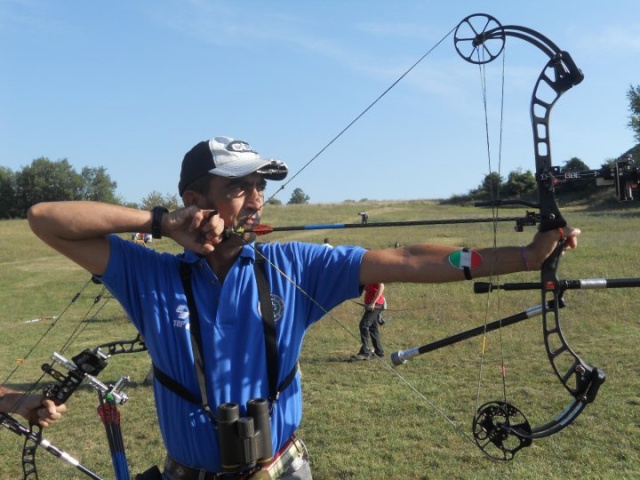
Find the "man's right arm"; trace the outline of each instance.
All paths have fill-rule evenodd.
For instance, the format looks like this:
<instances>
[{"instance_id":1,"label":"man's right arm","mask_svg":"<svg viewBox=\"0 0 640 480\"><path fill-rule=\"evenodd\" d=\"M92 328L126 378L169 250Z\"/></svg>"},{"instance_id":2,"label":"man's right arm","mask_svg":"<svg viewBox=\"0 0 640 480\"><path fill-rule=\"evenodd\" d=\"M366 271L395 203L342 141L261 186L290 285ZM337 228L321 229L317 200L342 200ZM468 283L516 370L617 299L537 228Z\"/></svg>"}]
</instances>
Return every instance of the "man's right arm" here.
<instances>
[{"instance_id":1,"label":"man's right arm","mask_svg":"<svg viewBox=\"0 0 640 480\"><path fill-rule=\"evenodd\" d=\"M28 219L33 232L47 244L96 276L104 274L108 264L110 253L110 244L107 235L132 232L151 233L152 212L99 202L79 201L70 202L46 202L33 205L28 212ZM214 210L202 210L194 204L162 215L161 235L171 238L183 247L202 255L210 254L222 240L225 229L224 222Z\"/></svg>"},{"instance_id":2,"label":"man's right arm","mask_svg":"<svg viewBox=\"0 0 640 480\"><path fill-rule=\"evenodd\" d=\"M104 274L109 260L110 246L107 235L112 233L151 232L151 212L96 202L81 201L79 202L47 202L34 205L28 210L28 219L33 232L47 244L93 274L100 275Z\"/></svg>"}]
</instances>

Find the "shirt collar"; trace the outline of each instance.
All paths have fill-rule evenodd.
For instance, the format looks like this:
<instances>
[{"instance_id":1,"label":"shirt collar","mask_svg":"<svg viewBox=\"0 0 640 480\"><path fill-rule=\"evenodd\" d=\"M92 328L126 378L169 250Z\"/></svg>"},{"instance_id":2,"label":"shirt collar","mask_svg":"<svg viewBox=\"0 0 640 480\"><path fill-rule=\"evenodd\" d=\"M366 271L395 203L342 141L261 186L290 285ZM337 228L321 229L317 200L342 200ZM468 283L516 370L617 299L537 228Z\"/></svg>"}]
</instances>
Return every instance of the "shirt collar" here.
<instances>
[{"instance_id":1,"label":"shirt collar","mask_svg":"<svg viewBox=\"0 0 640 480\"><path fill-rule=\"evenodd\" d=\"M241 258L246 258L255 261L255 255L256 257L255 249L255 245L253 241L252 243L244 245L241 250L239 256ZM196 264L205 258L198 254L190 250L186 249L184 251L184 262Z\"/></svg>"}]
</instances>

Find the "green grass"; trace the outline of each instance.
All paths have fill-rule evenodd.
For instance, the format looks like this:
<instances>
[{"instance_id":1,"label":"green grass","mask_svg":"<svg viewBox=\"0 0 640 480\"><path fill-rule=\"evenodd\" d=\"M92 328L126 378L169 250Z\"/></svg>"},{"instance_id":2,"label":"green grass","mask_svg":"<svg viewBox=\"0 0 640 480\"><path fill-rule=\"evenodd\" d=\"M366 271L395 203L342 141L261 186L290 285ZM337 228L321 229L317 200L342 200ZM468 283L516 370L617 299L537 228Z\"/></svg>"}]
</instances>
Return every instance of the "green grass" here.
<instances>
[{"instance_id":1,"label":"green grass","mask_svg":"<svg viewBox=\"0 0 640 480\"><path fill-rule=\"evenodd\" d=\"M640 333L637 312L640 298L634 289L569 291L561 318L569 343L584 360L608 373L596 401L568 428L519 452L512 462L495 462L484 456L471 441L471 421L478 404L503 398L499 364L505 362L508 400L519 408L534 426L556 417L569 403L570 398L553 374L544 351L539 317L488 335L484 356L480 337L417 357L401 367L392 367L389 360L353 363L348 358L359 349L358 326L360 307L349 301L333 310L307 333L301 359L305 410L300 432L310 451L315 479L566 478L640 478L640 366L637 355ZM27 388L40 374L40 365L73 334L78 337L64 352L69 356L108 341L136 336L116 301L106 296L95 302L101 286L89 283L89 275L35 239L25 221L0 221L0 293L2 340L0 347L0 377L3 381L43 334L48 332L7 383L13 388ZM419 346L539 304L539 292L504 292L486 296L473 294L470 282L445 285L388 284L386 290L390 306L382 333L387 352ZM591 212L578 206L565 211L570 223L583 229L578 250L567 253L560 270L562 278L635 277L640 260L638 244L639 207ZM112 383L122 374L133 379L126 391L131 399L121 409L123 432L132 473L162 462L164 453L156 422L151 388L141 384L150 364L145 353L113 356L100 379ZM263 221L274 226L314 223L359 223L358 211L367 210L370 222L484 216L488 213L467 207L441 206L429 201L268 206ZM357 244L372 248L419 243L442 243L476 246L491 245L493 238L492 224L286 232L264 236L265 241L300 240L319 243L327 236L333 245ZM46 437L107 479L113 478L106 439L95 410L97 400L94 391L84 387L69 400L69 411L59 424L44 431ZM21 479L20 455L22 439L4 429L0 431L0 479ZM38 464L42 480L84 478L78 471L43 451L38 452ZM498 244L527 243L534 232L514 233L510 224L498 225ZM537 281L537 273L512 275L507 280ZM177 251L171 240L160 240L152 248ZM46 319L62 314L58 322ZM520 214L517 209L501 215Z\"/></svg>"}]
</instances>

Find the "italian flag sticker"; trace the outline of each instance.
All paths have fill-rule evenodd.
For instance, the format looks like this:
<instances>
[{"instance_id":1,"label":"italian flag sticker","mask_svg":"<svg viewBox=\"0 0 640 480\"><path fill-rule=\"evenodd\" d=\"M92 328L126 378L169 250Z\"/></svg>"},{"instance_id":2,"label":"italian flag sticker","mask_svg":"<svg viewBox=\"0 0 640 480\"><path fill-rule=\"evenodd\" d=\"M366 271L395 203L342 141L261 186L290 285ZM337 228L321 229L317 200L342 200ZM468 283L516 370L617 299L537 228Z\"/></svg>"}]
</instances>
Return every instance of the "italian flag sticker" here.
<instances>
[{"instance_id":1,"label":"italian flag sticker","mask_svg":"<svg viewBox=\"0 0 640 480\"><path fill-rule=\"evenodd\" d=\"M449 256L449 261L452 266L458 269L463 269L466 267L472 269L482 264L482 259L481 255L473 251L471 251L464 249L466 250L459 250L452 252Z\"/></svg>"}]
</instances>

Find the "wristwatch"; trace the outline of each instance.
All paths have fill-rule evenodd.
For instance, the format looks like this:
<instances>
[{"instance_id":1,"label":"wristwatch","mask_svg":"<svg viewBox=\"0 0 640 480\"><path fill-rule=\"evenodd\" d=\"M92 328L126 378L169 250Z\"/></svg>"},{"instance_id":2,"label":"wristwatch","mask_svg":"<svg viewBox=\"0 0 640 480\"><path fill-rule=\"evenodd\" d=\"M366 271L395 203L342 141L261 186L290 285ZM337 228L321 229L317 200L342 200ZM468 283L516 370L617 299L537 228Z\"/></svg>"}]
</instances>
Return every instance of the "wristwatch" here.
<instances>
[{"instance_id":1,"label":"wristwatch","mask_svg":"<svg viewBox=\"0 0 640 480\"><path fill-rule=\"evenodd\" d=\"M162 239L161 228L162 218L164 214L170 212L167 208L163 206L156 206L151 210L152 214L151 234L154 239Z\"/></svg>"}]
</instances>

